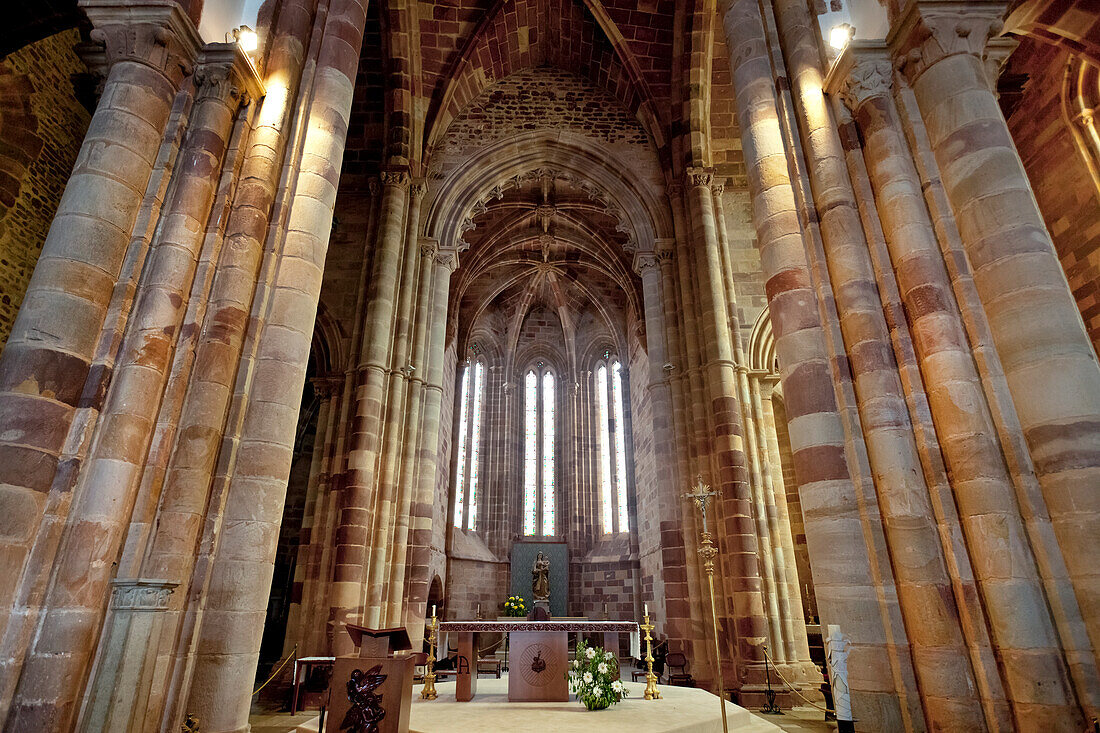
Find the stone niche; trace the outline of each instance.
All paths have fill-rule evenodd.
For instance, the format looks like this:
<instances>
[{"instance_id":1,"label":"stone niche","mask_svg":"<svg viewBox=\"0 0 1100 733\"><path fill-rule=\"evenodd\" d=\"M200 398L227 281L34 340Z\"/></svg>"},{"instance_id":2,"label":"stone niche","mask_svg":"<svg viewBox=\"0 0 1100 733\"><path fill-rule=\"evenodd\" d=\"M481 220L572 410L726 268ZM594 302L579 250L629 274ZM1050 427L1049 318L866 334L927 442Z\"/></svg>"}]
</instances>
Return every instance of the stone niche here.
<instances>
[{"instance_id":1,"label":"stone niche","mask_svg":"<svg viewBox=\"0 0 1100 733\"><path fill-rule=\"evenodd\" d=\"M528 542L518 541L513 544L511 558L511 579L509 595L518 595L523 597L529 612L533 606L531 570L539 551L550 559L550 614L555 617L564 617L567 613L569 552L565 542L541 541Z\"/></svg>"}]
</instances>

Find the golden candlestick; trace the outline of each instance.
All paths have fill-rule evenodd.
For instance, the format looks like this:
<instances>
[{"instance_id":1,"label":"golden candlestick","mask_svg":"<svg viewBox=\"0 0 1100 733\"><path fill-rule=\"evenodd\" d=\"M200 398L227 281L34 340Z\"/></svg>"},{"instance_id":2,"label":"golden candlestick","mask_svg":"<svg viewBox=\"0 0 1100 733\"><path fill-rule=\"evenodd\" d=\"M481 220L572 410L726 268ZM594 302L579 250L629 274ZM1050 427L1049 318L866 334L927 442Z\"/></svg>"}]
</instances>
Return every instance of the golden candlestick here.
<instances>
[{"instance_id":1,"label":"golden candlestick","mask_svg":"<svg viewBox=\"0 0 1100 733\"><path fill-rule=\"evenodd\" d=\"M429 650L426 665L426 671L424 677L424 683L420 695L421 699L429 700L433 700L437 698L437 694L435 686L436 675L434 674L433 667L436 660L435 653L435 646L437 635L438 621L433 607L433 615L428 626L428 634Z\"/></svg>"},{"instance_id":2,"label":"golden candlestick","mask_svg":"<svg viewBox=\"0 0 1100 733\"><path fill-rule=\"evenodd\" d=\"M704 570L707 576L716 656L716 674L718 685L718 696L720 700L723 731L728 731L725 703L725 691L721 663L721 655L718 634L718 625L714 586L714 560L718 553L717 547L713 544L712 537L707 528L707 505L710 499L718 495L699 478L694 493L685 494L683 498L688 498L694 501L701 511L703 522L700 545L698 552L703 561Z\"/></svg>"},{"instance_id":3,"label":"golden candlestick","mask_svg":"<svg viewBox=\"0 0 1100 733\"><path fill-rule=\"evenodd\" d=\"M651 632L655 627L650 622L650 617L647 611L644 616L644 622L640 627L645 633L645 639L647 648L645 660L647 665L646 684L644 695L644 700L653 700L660 699L661 696L657 688L657 677L653 671L652 639Z\"/></svg>"}]
</instances>

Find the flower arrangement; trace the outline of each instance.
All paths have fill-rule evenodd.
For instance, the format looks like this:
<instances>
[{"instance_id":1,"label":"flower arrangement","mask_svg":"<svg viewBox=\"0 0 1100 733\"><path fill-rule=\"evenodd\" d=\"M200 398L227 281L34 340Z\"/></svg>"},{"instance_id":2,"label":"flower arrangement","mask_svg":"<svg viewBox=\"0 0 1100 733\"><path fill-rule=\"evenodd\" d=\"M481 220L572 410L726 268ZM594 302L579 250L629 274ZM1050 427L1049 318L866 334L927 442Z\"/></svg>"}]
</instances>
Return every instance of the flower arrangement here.
<instances>
[{"instance_id":1,"label":"flower arrangement","mask_svg":"<svg viewBox=\"0 0 1100 733\"><path fill-rule=\"evenodd\" d=\"M510 596L503 604L504 617L525 617L527 613L524 599L520 596Z\"/></svg>"},{"instance_id":2,"label":"flower arrangement","mask_svg":"<svg viewBox=\"0 0 1100 733\"><path fill-rule=\"evenodd\" d=\"M619 668L614 654L599 647L589 646L583 641L578 641L575 657L567 672L570 689L589 710L605 709L618 702L627 695L627 690L619 678Z\"/></svg>"}]
</instances>

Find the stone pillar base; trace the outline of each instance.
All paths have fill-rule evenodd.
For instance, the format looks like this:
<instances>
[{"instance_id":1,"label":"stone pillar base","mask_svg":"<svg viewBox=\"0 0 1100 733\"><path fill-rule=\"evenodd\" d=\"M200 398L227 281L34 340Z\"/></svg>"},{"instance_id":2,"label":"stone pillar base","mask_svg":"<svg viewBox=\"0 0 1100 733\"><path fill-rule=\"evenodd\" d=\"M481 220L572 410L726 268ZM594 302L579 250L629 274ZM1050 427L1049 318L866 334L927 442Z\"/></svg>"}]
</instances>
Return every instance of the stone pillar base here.
<instances>
[{"instance_id":1,"label":"stone pillar base","mask_svg":"<svg viewBox=\"0 0 1100 733\"><path fill-rule=\"evenodd\" d=\"M101 647L90 690L91 695L78 729L83 732L142 730L158 650L156 644L170 595L178 584L158 579L117 579L112 582L112 594Z\"/></svg>"}]
</instances>

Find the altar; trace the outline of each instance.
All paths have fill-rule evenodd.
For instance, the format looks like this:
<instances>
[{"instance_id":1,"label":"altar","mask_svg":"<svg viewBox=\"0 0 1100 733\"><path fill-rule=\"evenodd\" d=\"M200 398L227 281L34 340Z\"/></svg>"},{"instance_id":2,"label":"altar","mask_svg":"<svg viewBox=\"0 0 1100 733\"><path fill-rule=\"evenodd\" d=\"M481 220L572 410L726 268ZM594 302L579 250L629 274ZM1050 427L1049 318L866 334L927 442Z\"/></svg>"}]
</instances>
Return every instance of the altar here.
<instances>
[{"instance_id":1,"label":"altar","mask_svg":"<svg viewBox=\"0 0 1100 733\"><path fill-rule=\"evenodd\" d=\"M533 621L517 619L500 621L460 621L440 622L438 641L440 653L435 656L441 659L448 648L447 639L450 633L458 636L458 660L456 666L456 701L466 702L475 698L477 685L477 633L508 634L511 659L508 678L508 700L514 702L563 702L569 699L566 671L569 663L568 634L602 634L604 648L618 655L619 634L629 633L631 657L640 657L640 640L638 623L630 621L603 621L557 620Z\"/></svg>"}]
</instances>

